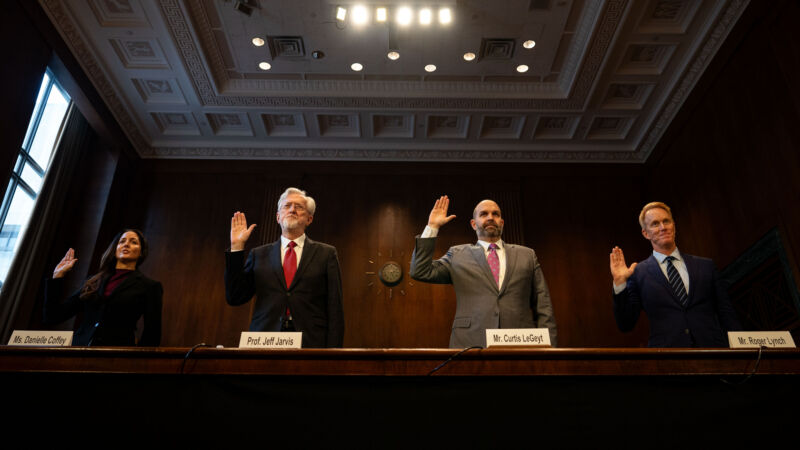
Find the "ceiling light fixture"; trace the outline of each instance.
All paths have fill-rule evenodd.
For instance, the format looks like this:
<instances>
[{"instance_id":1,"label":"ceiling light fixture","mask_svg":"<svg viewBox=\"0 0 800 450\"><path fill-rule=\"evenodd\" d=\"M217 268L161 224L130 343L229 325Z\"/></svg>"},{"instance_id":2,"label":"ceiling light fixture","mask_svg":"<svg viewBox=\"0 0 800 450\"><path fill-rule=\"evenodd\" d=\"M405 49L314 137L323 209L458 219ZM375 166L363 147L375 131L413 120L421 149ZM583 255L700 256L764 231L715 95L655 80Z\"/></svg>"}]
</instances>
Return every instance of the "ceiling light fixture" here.
<instances>
[{"instance_id":1,"label":"ceiling light fixture","mask_svg":"<svg viewBox=\"0 0 800 450\"><path fill-rule=\"evenodd\" d=\"M526 65L518 65L516 69L518 71L516 72L522 73L527 72L529 69L530 68Z\"/></svg>"},{"instance_id":2,"label":"ceiling light fixture","mask_svg":"<svg viewBox=\"0 0 800 450\"><path fill-rule=\"evenodd\" d=\"M419 11L419 21L421 25L430 25L432 21L432 12L429 8L425 8Z\"/></svg>"},{"instance_id":3,"label":"ceiling light fixture","mask_svg":"<svg viewBox=\"0 0 800 450\"><path fill-rule=\"evenodd\" d=\"M363 65L359 63L355 62L357 63L350 64L352 65L350 66L353 71L360 71L363 69Z\"/></svg>"},{"instance_id":4,"label":"ceiling light fixture","mask_svg":"<svg viewBox=\"0 0 800 450\"><path fill-rule=\"evenodd\" d=\"M352 13L352 20L354 24L359 25L363 25L367 23L369 18L369 14L367 8L362 5L358 5L353 8Z\"/></svg>"},{"instance_id":5,"label":"ceiling light fixture","mask_svg":"<svg viewBox=\"0 0 800 450\"><path fill-rule=\"evenodd\" d=\"M527 41L523 42L523 47L526 49L532 49L535 45L535 41L531 40L525 40Z\"/></svg>"},{"instance_id":6,"label":"ceiling light fixture","mask_svg":"<svg viewBox=\"0 0 800 450\"><path fill-rule=\"evenodd\" d=\"M400 55L399 52L395 51L390 51L387 55L387 57L391 60L395 60L399 59Z\"/></svg>"},{"instance_id":7,"label":"ceiling light fixture","mask_svg":"<svg viewBox=\"0 0 800 450\"><path fill-rule=\"evenodd\" d=\"M265 45L265 40L259 37L254 37L251 42L252 42L253 45L259 47Z\"/></svg>"},{"instance_id":8,"label":"ceiling light fixture","mask_svg":"<svg viewBox=\"0 0 800 450\"><path fill-rule=\"evenodd\" d=\"M402 26L406 26L410 24L413 18L413 14L412 10L408 7L401 7L397 13L397 22Z\"/></svg>"},{"instance_id":9,"label":"ceiling light fixture","mask_svg":"<svg viewBox=\"0 0 800 450\"><path fill-rule=\"evenodd\" d=\"M271 69L271 65L267 62L260 62L258 65L258 67L262 70L266 71Z\"/></svg>"},{"instance_id":10,"label":"ceiling light fixture","mask_svg":"<svg viewBox=\"0 0 800 450\"><path fill-rule=\"evenodd\" d=\"M443 8L439 10L439 20L440 24L450 24L452 21L452 14L450 8Z\"/></svg>"},{"instance_id":11,"label":"ceiling light fixture","mask_svg":"<svg viewBox=\"0 0 800 450\"><path fill-rule=\"evenodd\" d=\"M343 21L346 19L347 13L347 9L342 7L337 7L336 18L339 21Z\"/></svg>"},{"instance_id":12,"label":"ceiling light fixture","mask_svg":"<svg viewBox=\"0 0 800 450\"><path fill-rule=\"evenodd\" d=\"M463 59L466 61L473 61L476 57L475 53L471 52L468 52L463 55Z\"/></svg>"},{"instance_id":13,"label":"ceiling light fixture","mask_svg":"<svg viewBox=\"0 0 800 450\"><path fill-rule=\"evenodd\" d=\"M383 7L379 7L377 8L376 9L376 21L379 22L386 22L388 16L387 12L387 8Z\"/></svg>"},{"instance_id":14,"label":"ceiling light fixture","mask_svg":"<svg viewBox=\"0 0 800 450\"><path fill-rule=\"evenodd\" d=\"M424 67L425 72L426 71L429 72L433 72L437 69L435 65L431 64L429 64Z\"/></svg>"}]
</instances>

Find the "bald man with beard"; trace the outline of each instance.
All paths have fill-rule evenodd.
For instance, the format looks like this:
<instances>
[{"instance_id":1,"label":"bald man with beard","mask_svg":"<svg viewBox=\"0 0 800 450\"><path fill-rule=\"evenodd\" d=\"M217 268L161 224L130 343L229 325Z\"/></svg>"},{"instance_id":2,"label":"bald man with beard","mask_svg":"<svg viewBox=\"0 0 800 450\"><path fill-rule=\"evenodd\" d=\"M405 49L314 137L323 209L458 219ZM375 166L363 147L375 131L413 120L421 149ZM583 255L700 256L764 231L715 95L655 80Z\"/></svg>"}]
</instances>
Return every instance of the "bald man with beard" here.
<instances>
[{"instance_id":1,"label":"bald man with beard","mask_svg":"<svg viewBox=\"0 0 800 450\"><path fill-rule=\"evenodd\" d=\"M470 222L478 238L477 243L451 247L443 258L433 260L436 238L441 227L456 217L452 215L448 216L449 198L443 195L436 201L423 234L417 237L411 264L411 277L419 281L438 284L452 284L456 292L457 306L450 339L450 348L486 347L485 330L501 328L549 328L552 346L557 344L557 331L549 291L540 265L533 249L503 242L501 238L504 224L499 206L493 200L483 200L475 208Z\"/></svg>"}]
</instances>

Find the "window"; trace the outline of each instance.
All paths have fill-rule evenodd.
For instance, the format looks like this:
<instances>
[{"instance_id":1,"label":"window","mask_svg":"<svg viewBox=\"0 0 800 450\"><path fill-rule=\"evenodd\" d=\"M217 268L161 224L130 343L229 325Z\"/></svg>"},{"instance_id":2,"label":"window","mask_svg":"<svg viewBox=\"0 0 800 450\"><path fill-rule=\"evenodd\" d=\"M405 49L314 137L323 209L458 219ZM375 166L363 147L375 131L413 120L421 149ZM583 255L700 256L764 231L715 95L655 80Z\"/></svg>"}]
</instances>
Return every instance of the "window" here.
<instances>
[{"instance_id":1,"label":"window","mask_svg":"<svg viewBox=\"0 0 800 450\"><path fill-rule=\"evenodd\" d=\"M38 94L34 110L8 186L5 193L0 211L0 289L5 281L14 256L27 227L37 198L41 190L45 174L51 162L71 104L70 98L57 82L48 68L45 74Z\"/></svg>"}]
</instances>

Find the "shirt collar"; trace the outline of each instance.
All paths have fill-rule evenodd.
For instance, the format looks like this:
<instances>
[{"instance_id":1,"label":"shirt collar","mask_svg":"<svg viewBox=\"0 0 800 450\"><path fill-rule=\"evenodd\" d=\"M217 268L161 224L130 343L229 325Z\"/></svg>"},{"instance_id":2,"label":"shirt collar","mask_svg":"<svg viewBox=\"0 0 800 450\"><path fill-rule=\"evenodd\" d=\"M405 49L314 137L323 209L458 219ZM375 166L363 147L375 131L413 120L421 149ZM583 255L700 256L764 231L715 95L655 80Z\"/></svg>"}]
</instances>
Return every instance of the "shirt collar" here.
<instances>
[{"instance_id":1,"label":"shirt collar","mask_svg":"<svg viewBox=\"0 0 800 450\"><path fill-rule=\"evenodd\" d=\"M489 251L489 246L491 243L482 240L478 240L478 245L483 246L481 247L485 250L483 251ZM498 240L498 241L494 243L497 245L499 251L504 249L504 244L502 240Z\"/></svg>"},{"instance_id":2,"label":"shirt collar","mask_svg":"<svg viewBox=\"0 0 800 450\"><path fill-rule=\"evenodd\" d=\"M652 255L658 260L659 264L663 264L665 259L668 257L666 256L671 256L677 260L683 261L679 251L676 246L676 248L670 255L666 255L661 253L654 250Z\"/></svg>"},{"instance_id":3,"label":"shirt collar","mask_svg":"<svg viewBox=\"0 0 800 450\"><path fill-rule=\"evenodd\" d=\"M299 237L293 240L296 244L296 246L302 249L304 245L306 239L306 235L304 234ZM281 235L281 248L286 248L291 240Z\"/></svg>"}]
</instances>

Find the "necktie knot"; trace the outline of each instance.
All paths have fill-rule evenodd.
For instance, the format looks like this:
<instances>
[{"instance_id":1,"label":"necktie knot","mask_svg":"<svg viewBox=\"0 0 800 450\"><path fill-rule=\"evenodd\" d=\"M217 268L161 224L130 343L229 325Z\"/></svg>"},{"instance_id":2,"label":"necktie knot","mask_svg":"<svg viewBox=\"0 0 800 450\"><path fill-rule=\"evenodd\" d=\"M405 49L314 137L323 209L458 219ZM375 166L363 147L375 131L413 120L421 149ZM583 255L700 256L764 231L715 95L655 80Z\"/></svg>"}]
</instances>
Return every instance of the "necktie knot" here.
<instances>
[{"instance_id":1,"label":"necktie knot","mask_svg":"<svg viewBox=\"0 0 800 450\"><path fill-rule=\"evenodd\" d=\"M297 245L294 241L290 241L288 244L288 247L291 249L295 248Z\"/></svg>"},{"instance_id":2,"label":"necktie knot","mask_svg":"<svg viewBox=\"0 0 800 450\"><path fill-rule=\"evenodd\" d=\"M498 244L492 243L489 246L490 251L493 251L499 248L500 247L496 245Z\"/></svg>"}]
</instances>

